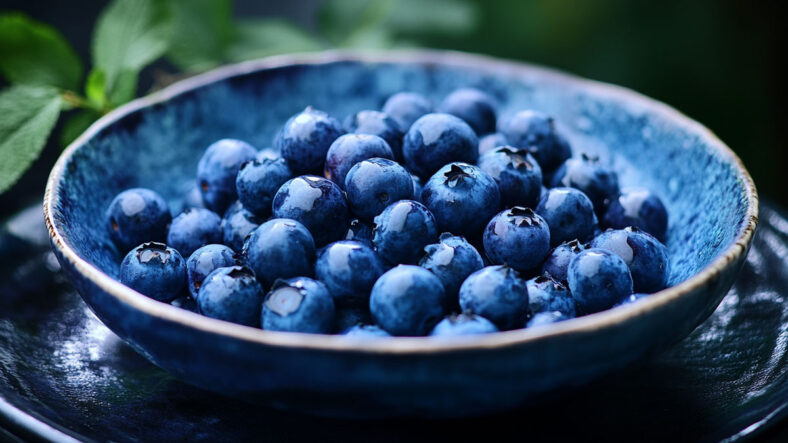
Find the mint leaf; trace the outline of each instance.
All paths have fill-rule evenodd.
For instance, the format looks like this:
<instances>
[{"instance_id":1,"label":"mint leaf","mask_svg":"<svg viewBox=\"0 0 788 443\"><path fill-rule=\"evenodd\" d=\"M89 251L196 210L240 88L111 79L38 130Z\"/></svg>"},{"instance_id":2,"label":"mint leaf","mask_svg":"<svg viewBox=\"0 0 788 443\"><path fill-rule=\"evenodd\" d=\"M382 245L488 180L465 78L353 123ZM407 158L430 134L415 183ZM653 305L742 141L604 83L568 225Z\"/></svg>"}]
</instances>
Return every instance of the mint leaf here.
<instances>
[{"instance_id":1,"label":"mint leaf","mask_svg":"<svg viewBox=\"0 0 788 443\"><path fill-rule=\"evenodd\" d=\"M92 47L94 67L103 70L106 76L107 95L111 97L116 94L116 88L126 88L132 83L136 86L136 76L140 70L164 54L167 49L172 29L172 10L170 1L158 0L114 0L100 15L93 34ZM119 85L120 77L135 75L133 82L126 79Z\"/></svg>"},{"instance_id":2,"label":"mint leaf","mask_svg":"<svg viewBox=\"0 0 788 443\"><path fill-rule=\"evenodd\" d=\"M392 32L400 34L448 34L452 35L465 34L472 32L478 24L478 11L475 5L467 1L459 0L399 0L386 19L384 26Z\"/></svg>"},{"instance_id":3,"label":"mint leaf","mask_svg":"<svg viewBox=\"0 0 788 443\"><path fill-rule=\"evenodd\" d=\"M387 32L379 30L390 13L396 6L396 0L331 0L324 3L318 12L318 26L322 35L335 45L340 46L357 46L373 47L373 44L364 44L366 34L382 41L389 41L387 37L380 40L380 36Z\"/></svg>"},{"instance_id":4,"label":"mint leaf","mask_svg":"<svg viewBox=\"0 0 788 443\"><path fill-rule=\"evenodd\" d=\"M113 108L130 101L135 98L137 90L139 71L137 70L122 70L118 75L115 85L108 98L109 104Z\"/></svg>"},{"instance_id":5,"label":"mint leaf","mask_svg":"<svg viewBox=\"0 0 788 443\"><path fill-rule=\"evenodd\" d=\"M93 69L89 74L86 81L85 90L86 97L98 108L102 108L105 104L107 99L106 94L106 74L104 70L100 69Z\"/></svg>"},{"instance_id":6,"label":"mint leaf","mask_svg":"<svg viewBox=\"0 0 788 443\"><path fill-rule=\"evenodd\" d=\"M6 190L15 183L30 166L43 148L58 118L61 107L61 98L57 89L52 87L17 85L0 92L0 194Z\"/></svg>"},{"instance_id":7,"label":"mint leaf","mask_svg":"<svg viewBox=\"0 0 788 443\"><path fill-rule=\"evenodd\" d=\"M52 86L67 89L77 89L82 73L82 64L70 45L54 28L17 13L0 15L0 71L11 83Z\"/></svg>"},{"instance_id":8,"label":"mint leaf","mask_svg":"<svg viewBox=\"0 0 788 443\"><path fill-rule=\"evenodd\" d=\"M67 146L83 133L88 127L100 117L94 110L81 110L67 117L60 133L60 142L63 147Z\"/></svg>"},{"instance_id":9,"label":"mint leaf","mask_svg":"<svg viewBox=\"0 0 788 443\"><path fill-rule=\"evenodd\" d=\"M236 24L235 34L231 43L227 50L227 57L229 61L241 61L276 54L291 52L301 52L318 50L323 48L322 44L313 38L306 32L292 24L282 20L274 19L241 20Z\"/></svg>"},{"instance_id":10,"label":"mint leaf","mask_svg":"<svg viewBox=\"0 0 788 443\"><path fill-rule=\"evenodd\" d=\"M225 52L232 36L232 2L228 0L174 0L174 29L167 54L167 58L180 69L184 71L199 71L211 68L224 62Z\"/></svg>"}]
</instances>

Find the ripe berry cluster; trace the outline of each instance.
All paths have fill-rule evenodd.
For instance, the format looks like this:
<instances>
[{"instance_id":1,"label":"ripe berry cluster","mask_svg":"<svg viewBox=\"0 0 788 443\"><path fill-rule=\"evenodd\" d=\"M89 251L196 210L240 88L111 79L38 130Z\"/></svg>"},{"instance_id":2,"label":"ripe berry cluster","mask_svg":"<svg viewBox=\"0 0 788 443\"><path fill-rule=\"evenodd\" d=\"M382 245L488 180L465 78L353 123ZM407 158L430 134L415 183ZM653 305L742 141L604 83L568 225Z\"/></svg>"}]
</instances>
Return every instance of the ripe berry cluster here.
<instances>
[{"instance_id":1,"label":"ripe berry cluster","mask_svg":"<svg viewBox=\"0 0 788 443\"><path fill-rule=\"evenodd\" d=\"M158 301L171 302L187 289L202 315L270 330L372 336L448 336L483 333L549 324L628 303L666 287L669 262L664 244L668 215L660 199L646 188L619 189L617 174L597 158L574 152L548 115L532 110L520 111L498 121L494 98L478 89L458 89L436 106L418 93L398 93L389 98L381 111L363 110L346 118L344 125L326 113L309 107L289 119L274 138L273 147L259 151L241 140L222 139L209 146L199 162L195 190L184 198L186 209L173 219L164 199L151 189L135 188L121 192L110 204L106 216L109 232L118 249L127 253L119 269L122 283Z\"/></svg>"}]
</instances>

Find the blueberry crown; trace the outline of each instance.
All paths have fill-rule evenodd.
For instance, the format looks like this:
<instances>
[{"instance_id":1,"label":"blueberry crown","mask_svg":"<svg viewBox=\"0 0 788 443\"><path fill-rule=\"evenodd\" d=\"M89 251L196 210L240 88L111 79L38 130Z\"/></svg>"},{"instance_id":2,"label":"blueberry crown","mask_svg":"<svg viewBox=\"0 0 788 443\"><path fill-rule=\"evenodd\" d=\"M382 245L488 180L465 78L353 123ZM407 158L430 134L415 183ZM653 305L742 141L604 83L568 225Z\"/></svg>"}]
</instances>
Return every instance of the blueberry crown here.
<instances>
[{"instance_id":1,"label":"blueberry crown","mask_svg":"<svg viewBox=\"0 0 788 443\"><path fill-rule=\"evenodd\" d=\"M518 206L514 206L509 211L509 216L515 217L519 219L514 221L518 226L532 226L536 224L535 214L531 208L524 207Z\"/></svg>"},{"instance_id":2,"label":"blueberry crown","mask_svg":"<svg viewBox=\"0 0 788 443\"><path fill-rule=\"evenodd\" d=\"M463 180L472 178L472 175L463 170L460 166L456 164L452 164L449 170L444 175L446 179L445 183L451 186L455 186L463 181Z\"/></svg>"},{"instance_id":3,"label":"blueberry crown","mask_svg":"<svg viewBox=\"0 0 788 443\"><path fill-rule=\"evenodd\" d=\"M250 269L243 266L233 266L231 271L226 274L230 277L235 278L251 277L254 278L254 273Z\"/></svg>"},{"instance_id":4,"label":"blueberry crown","mask_svg":"<svg viewBox=\"0 0 788 443\"><path fill-rule=\"evenodd\" d=\"M526 158L530 151L529 149L519 149L509 146L505 146L498 149L497 152L502 153L507 155L509 160L509 164L514 168L518 170L529 170L533 169L533 164Z\"/></svg>"}]
</instances>

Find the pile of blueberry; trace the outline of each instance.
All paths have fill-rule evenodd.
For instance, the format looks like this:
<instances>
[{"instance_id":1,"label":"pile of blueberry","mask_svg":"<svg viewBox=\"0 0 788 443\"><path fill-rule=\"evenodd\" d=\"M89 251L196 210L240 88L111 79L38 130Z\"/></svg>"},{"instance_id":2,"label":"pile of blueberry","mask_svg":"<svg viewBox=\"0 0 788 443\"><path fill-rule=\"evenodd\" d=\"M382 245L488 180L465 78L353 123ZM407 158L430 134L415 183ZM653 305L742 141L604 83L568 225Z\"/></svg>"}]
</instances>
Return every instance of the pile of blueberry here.
<instances>
[{"instance_id":1,"label":"pile of blueberry","mask_svg":"<svg viewBox=\"0 0 788 443\"><path fill-rule=\"evenodd\" d=\"M372 336L455 336L544 325L626 304L665 287L669 268L666 247L667 212L659 198L645 188L619 189L616 173L586 153L575 155L548 115L532 110L520 111L498 122L493 98L478 89L459 89L450 94L436 109L421 94L397 93L387 100L382 111L364 110L348 117L343 125L332 116L310 107L290 118L276 136L273 147L260 151L240 140L222 139L209 146L198 164L196 187L185 199L188 208L173 219L163 197L143 187L123 191L111 202L106 216L111 238L122 252L129 251L119 269L122 283L158 301L171 302L188 289L199 314L268 330Z\"/></svg>"}]
</instances>

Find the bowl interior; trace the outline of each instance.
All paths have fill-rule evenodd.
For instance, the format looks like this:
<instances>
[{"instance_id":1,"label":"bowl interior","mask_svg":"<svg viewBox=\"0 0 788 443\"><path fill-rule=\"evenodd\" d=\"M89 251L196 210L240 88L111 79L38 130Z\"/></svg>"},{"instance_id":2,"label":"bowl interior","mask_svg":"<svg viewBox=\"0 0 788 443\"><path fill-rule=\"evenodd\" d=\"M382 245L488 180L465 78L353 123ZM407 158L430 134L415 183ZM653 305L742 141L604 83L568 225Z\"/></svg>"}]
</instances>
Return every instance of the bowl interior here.
<instances>
[{"instance_id":1,"label":"bowl interior","mask_svg":"<svg viewBox=\"0 0 788 443\"><path fill-rule=\"evenodd\" d=\"M309 105L326 111L340 119L361 109L379 109L388 96L399 91L417 91L438 102L454 88L472 86L489 92L499 103L499 116L522 109L536 109L555 116L559 128L571 142L575 156L583 152L597 155L616 169L622 186L643 186L651 189L663 199L669 212L669 232L667 242L671 265L669 282L673 286L698 272L720 253L730 247L747 222L747 188L731 154L718 146L720 142L701 127L668 107L619 88L582 80L547 70L472 57L437 57L429 54L388 61L371 57L360 61L338 59L326 62L287 64L265 69L248 69L239 74L226 70L191 81L197 88L186 83L119 111L108 125L98 125L78 141L56 188L58 208L53 215L67 242L82 258L115 278L122 258L105 231L104 212L112 198L123 189L140 186L154 189L170 201L174 216L180 211L182 198L193 184L197 163L206 146L221 137L243 138L260 149L271 145L274 135L287 118Z\"/></svg>"}]
</instances>

